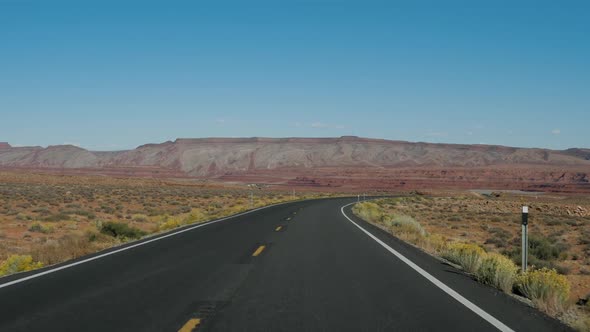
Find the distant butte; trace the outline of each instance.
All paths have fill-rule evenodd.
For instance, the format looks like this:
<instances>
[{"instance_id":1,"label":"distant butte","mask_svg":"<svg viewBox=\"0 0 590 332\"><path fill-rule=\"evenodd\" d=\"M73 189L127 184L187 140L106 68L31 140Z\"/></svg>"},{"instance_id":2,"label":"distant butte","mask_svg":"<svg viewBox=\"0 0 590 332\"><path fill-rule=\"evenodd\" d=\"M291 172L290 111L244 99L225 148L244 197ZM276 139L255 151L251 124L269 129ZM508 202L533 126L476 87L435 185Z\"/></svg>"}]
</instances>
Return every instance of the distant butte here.
<instances>
[{"instance_id":1,"label":"distant butte","mask_svg":"<svg viewBox=\"0 0 590 332\"><path fill-rule=\"evenodd\" d=\"M130 151L96 152L72 146L28 147L12 147L7 143L0 143L0 169L16 169L68 174L97 174L115 176L200 178L231 182L252 183L264 183L280 186L316 188L342 191L363 188L378 190L398 190L438 188L511 189L570 192L590 192L590 149L576 148L560 150L483 145L418 143L401 141L344 136L335 138L265 138L261 137L239 138L182 138L157 144L146 144Z\"/></svg>"}]
</instances>

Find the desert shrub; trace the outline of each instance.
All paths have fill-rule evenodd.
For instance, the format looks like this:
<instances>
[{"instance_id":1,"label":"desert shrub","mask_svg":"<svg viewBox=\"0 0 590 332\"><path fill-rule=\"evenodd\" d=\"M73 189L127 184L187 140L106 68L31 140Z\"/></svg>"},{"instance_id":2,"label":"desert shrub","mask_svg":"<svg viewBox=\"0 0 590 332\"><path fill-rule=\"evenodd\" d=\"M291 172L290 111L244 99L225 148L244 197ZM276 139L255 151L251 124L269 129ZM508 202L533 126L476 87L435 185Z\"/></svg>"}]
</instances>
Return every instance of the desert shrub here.
<instances>
[{"instance_id":1,"label":"desert shrub","mask_svg":"<svg viewBox=\"0 0 590 332\"><path fill-rule=\"evenodd\" d=\"M557 264L553 261L543 260L536 257L535 255L529 254L528 259L528 265L535 268L539 269L544 268L551 269L555 269L558 273L563 274L569 274L571 271L571 269L565 266ZM518 246L509 251L505 251L501 252L505 255L509 256L513 262L519 266L521 265L521 250L519 246Z\"/></svg>"},{"instance_id":2,"label":"desert shrub","mask_svg":"<svg viewBox=\"0 0 590 332\"><path fill-rule=\"evenodd\" d=\"M148 216L141 214L135 214L132 216L132 220L138 222L145 222L149 221L149 220Z\"/></svg>"},{"instance_id":3,"label":"desert shrub","mask_svg":"<svg viewBox=\"0 0 590 332\"><path fill-rule=\"evenodd\" d=\"M501 222L502 220L500 217L496 216L494 217L492 217L491 220L493 222Z\"/></svg>"},{"instance_id":4,"label":"desert shrub","mask_svg":"<svg viewBox=\"0 0 590 332\"><path fill-rule=\"evenodd\" d=\"M101 234L94 231L88 230L90 231L86 231L85 236L87 238L88 242L94 242L99 240L100 236L104 236L104 234Z\"/></svg>"},{"instance_id":5,"label":"desert shrub","mask_svg":"<svg viewBox=\"0 0 590 332\"><path fill-rule=\"evenodd\" d=\"M429 252L434 254L441 255L447 250L447 240L444 236L437 234L429 234L426 236L426 240L424 243L424 249Z\"/></svg>"},{"instance_id":6,"label":"desert shrub","mask_svg":"<svg viewBox=\"0 0 590 332\"><path fill-rule=\"evenodd\" d=\"M491 227L488 231L488 232L493 234L498 237L510 238L511 237L511 233L508 231L502 228L498 227Z\"/></svg>"},{"instance_id":7,"label":"desert shrub","mask_svg":"<svg viewBox=\"0 0 590 332\"><path fill-rule=\"evenodd\" d=\"M113 214L115 213L115 209L110 206L106 205L101 205L99 210L96 212L102 212L106 214Z\"/></svg>"},{"instance_id":8,"label":"desert shrub","mask_svg":"<svg viewBox=\"0 0 590 332\"><path fill-rule=\"evenodd\" d=\"M16 205L16 206L20 208L27 209L31 207L31 204L27 203L20 203Z\"/></svg>"},{"instance_id":9,"label":"desert shrub","mask_svg":"<svg viewBox=\"0 0 590 332\"><path fill-rule=\"evenodd\" d=\"M63 236L60 240L59 238L58 244L60 252L64 255L64 260L76 258L85 255L94 251L90 246L89 248L90 236L88 235L83 236L81 235L72 235Z\"/></svg>"},{"instance_id":10,"label":"desert shrub","mask_svg":"<svg viewBox=\"0 0 590 332\"><path fill-rule=\"evenodd\" d=\"M118 238L127 238L134 239L139 238L147 234L145 232L136 228L132 227L125 223L113 222L107 222L102 224L100 231L103 234Z\"/></svg>"},{"instance_id":11,"label":"desert shrub","mask_svg":"<svg viewBox=\"0 0 590 332\"><path fill-rule=\"evenodd\" d=\"M39 268L43 267L43 264L39 262L34 262L32 256L28 255L11 255L5 261L0 264L0 275L6 275L21 272L28 271Z\"/></svg>"},{"instance_id":12,"label":"desert shrub","mask_svg":"<svg viewBox=\"0 0 590 332\"><path fill-rule=\"evenodd\" d=\"M535 270L530 270L518 276L516 284L519 291L528 298L532 300L538 307L550 313L554 313L561 312L565 309L570 292L570 285L565 276L558 274L556 270L545 268Z\"/></svg>"},{"instance_id":13,"label":"desert shrub","mask_svg":"<svg viewBox=\"0 0 590 332\"><path fill-rule=\"evenodd\" d=\"M475 273L479 268L485 255L485 251L480 247L474 244L463 243L455 242L448 245L446 250L443 254L443 257L454 263L458 264L466 271L470 273Z\"/></svg>"},{"instance_id":14,"label":"desert shrub","mask_svg":"<svg viewBox=\"0 0 590 332\"><path fill-rule=\"evenodd\" d=\"M529 238L529 253L542 260L553 260L559 258L561 254L567 250L566 246L560 243L557 243L539 235L531 235Z\"/></svg>"},{"instance_id":15,"label":"desert shrub","mask_svg":"<svg viewBox=\"0 0 590 332\"><path fill-rule=\"evenodd\" d=\"M68 214L61 212L59 213L52 214L44 218L45 221L52 222L57 222L67 220L71 219L70 218L70 216Z\"/></svg>"},{"instance_id":16,"label":"desert shrub","mask_svg":"<svg viewBox=\"0 0 590 332\"><path fill-rule=\"evenodd\" d=\"M371 222L382 222L384 217L379 206L373 202L364 202L358 203L353 207L353 213L365 220Z\"/></svg>"},{"instance_id":17,"label":"desert shrub","mask_svg":"<svg viewBox=\"0 0 590 332\"><path fill-rule=\"evenodd\" d=\"M27 215L23 213L18 213L15 218L17 220L23 221L32 220L32 217Z\"/></svg>"},{"instance_id":18,"label":"desert shrub","mask_svg":"<svg viewBox=\"0 0 590 332\"><path fill-rule=\"evenodd\" d=\"M504 248L508 246L508 241L506 238L502 237L495 236L491 238L490 238L485 241L485 244L492 244L496 246L498 248Z\"/></svg>"},{"instance_id":19,"label":"desert shrub","mask_svg":"<svg viewBox=\"0 0 590 332\"><path fill-rule=\"evenodd\" d=\"M42 207L32 210L32 212L37 213L40 215L45 216L49 215L51 213L49 209L46 207Z\"/></svg>"},{"instance_id":20,"label":"desert shrub","mask_svg":"<svg viewBox=\"0 0 590 332\"><path fill-rule=\"evenodd\" d=\"M147 209L147 211L148 215L153 217L154 216L162 215L166 213L166 211L162 209Z\"/></svg>"},{"instance_id":21,"label":"desert shrub","mask_svg":"<svg viewBox=\"0 0 590 332\"><path fill-rule=\"evenodd\" d=\"M35 222L30 226L28 230L31 232L48 233L50 233L54 231L53 227L44 225L38 222Z\"/></svg>"},{"instance_id":22,"label":"desert shrub","mask_svg":"<svg viewBox=\"0 0 590 332\"><path fill-rule=\"evenodd\" d=\"M590 332L590 318L588 317L577 317L576 321L571 322L572 327L577 331L584 332Z\"/></svg>"},{"instance_id":23,"label":"desert shrub","mask_svg":"<svg viewBox=\"0 0 590 332\"><path fill-rule=\"evenodd\" d=\"M19 214L20 212L20 210L16 210L10 209L12 210L8 210L5 214L8 216L15 216Z\"/></svg>"},{"instance_id":24,"label":"desert shrub","mask_svg":"<svg viewBox=\"0 0 590 332\"><path fill-rule=\"evenodd\" d=\"M556 226L561 224L561 222L560 220L550 216L543 219L546 225L551 226Z\"/></svg>"},{"instance_id":25,"label":"desert shrub","mask_svg":"<svg viewBox=\"0 0 590 332\"><path fill-rule=\"evenodd\" d=\"M482 259L481 264L476 273L478 279L482 282L491 285L508 293L512 292L513 285L516 278L517 266L508 258L502 255L495 253L489 253Z\"/></svg>"},{"instance_id":26,"label":"desert shrub","mask_svg":"<svg viewBox=\"0 0 590 332\"><path fill-rule=\"evenodd\" d=\"M570 291L570 285L566 277L557 273L557 271L553 269L542 268L537 270L531 270L518 276L516 284L521 293L533 301L537 307L551 314L562 312L566 309Z\"/></svg>"},{"instance_id":27,"label":"desert shrub","mask_svg":"<svg viewBox=\"0 0 590 332\"><path fill-rule=\"evenodd\" d=\"M57 239L50 239L43 243L38 243L31 248L31 253L34 259L42 262L45 264L54 264L86 255L111 246L117 242L113 237L101 234L95 231L93 232L89 231L84 234L70 234Z\"/></svg>"},{"instance_id":28,"label":"desert shrub","mask_svg":"<svg viewBox=\"0 0 590 332\"><path fill-rule=\"evenodd\" d=\"M537 268L541 268L556 269L559 273L568 274L569 270L567 267L556 264L554 261L558 259L563 260L567 259L569 255L567 251L569 249L569 245L558 240L559 234L553 234L548 238L538 234L532 234L529 238L529 264ZM521 252L519 239L515 238L515 246L511 251L506 253L516 264L520 264L521 260Z\"/></svg>"},{"instance_id":29,"label":"desert shrub","mask_svg":"<svg viewBox=\"0 0 590 332\"><path fill-rule=\"evenodd\" d=\"M463 218L461 216L457 215L454 215L450 217L449 216L448 221L454 222L458 222L463 221Z\"/></svg>"},{"instance_id":30,"label":"desert shrub","mask_svg":"<svg viewBox=\"0 0 590 332\"><path fill-rule=\"evenodd\" d=\"M92 220L96 218L96 216L93 212L77 208L78 209L71 209L65 210L61 213L70 215L72 214L86 217L90 220Z\"/></svg>"},{"instance_id":31,"label":"desert shrub","mask_svg":"<svg viewBox=\"0 0 590 332\"><path fill-rule=\"evenodd\" d=\"M166 217L165 217L163 222L158 226L158 230L160 231L164 231L172 229L179 227L182 223L178 218Z\"/></svg>"},{"instance_id":32,"label":"desert shrub","mask_svg":"<svg viewBox=\"0 0 590 332\"><path fill-rule=\"evenodd\" d=\"M391 223L391 228L394 233L404 233L415 234L421 236L425 236L426 232L422 226L416 220L409 216L401 215L395 215Z\"/></svg>"},{"instance_id":33,"label":"desert shrub","mask_svg":"<svg viewBox=\"0 0 590 332\"><path fill-rule=\"evenodd\" d=\"M200 222L206 220L207 218L207 214L202 210L198 208L194 208L188 218L188 223ZM236 209L240 208L239 212L243 211L247 209L245 206L237 206L233 208Z\"/></svg>"},{"instance_id":34,"label":"desert shrub","mask_svg":"<svg viewBox=\"0 0 590 332\"><path fill-rule=\"evenodd\" d=\"M190 213L192 209L190 206L182 206L180 207L176 210L178 214Z\"/></svg>"}]
</instances>

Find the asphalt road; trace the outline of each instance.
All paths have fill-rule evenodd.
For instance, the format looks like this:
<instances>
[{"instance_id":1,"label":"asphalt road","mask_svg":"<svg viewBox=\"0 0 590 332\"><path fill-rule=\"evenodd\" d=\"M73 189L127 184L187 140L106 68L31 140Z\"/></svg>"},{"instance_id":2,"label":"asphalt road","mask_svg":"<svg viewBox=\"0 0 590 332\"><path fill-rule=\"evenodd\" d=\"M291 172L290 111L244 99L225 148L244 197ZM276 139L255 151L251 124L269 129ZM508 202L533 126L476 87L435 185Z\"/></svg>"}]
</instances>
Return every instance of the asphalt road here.
<instances>
[{"instance_id":1,"label":"asphalt road","mask_svg":"<svg viewBox=\"0 0 590 332\"><path fill-rule=\"evenodd\" d=\"M27 274L0 279L0 331L177 331L196 327L196 331L498 331L498 326L516 331L553 331L568 330L565 326L493 288L478 283L451 267L405 244L376 228L353 217L348 208L344 209L352 220L346 219L340 208L354 200L348 198L290 203L217 222L18 283L21 278L35 275ZM410 266L412 263L430 276L430 280ZM449 289L471 305L449 295ZM385 244L408 261L394 255ZM352 221L370 233L372 237L355 225Z\"/></svg>"}]
</instances>

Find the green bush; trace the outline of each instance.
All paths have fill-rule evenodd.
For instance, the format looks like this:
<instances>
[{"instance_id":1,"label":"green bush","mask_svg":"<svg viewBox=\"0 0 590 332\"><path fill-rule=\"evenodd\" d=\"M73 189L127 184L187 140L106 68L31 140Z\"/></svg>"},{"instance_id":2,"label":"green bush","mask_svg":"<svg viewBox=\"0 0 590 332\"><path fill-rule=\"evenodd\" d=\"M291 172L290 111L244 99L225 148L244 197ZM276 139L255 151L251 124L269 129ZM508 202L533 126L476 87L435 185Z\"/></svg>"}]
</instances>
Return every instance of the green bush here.
<instances>
[{"instance_id":1,"label":"green bush","mask_svg":"<svg viewBox=\"0 0 590 332\"><path fill-rule=\"evenodd\" d=\"M123 223L113 222L106 222L100 227L100 232L107 235L118 238L123 238L136 239L145 235L147 233L137 228L132 227L127 224Z\"/></svg>"},{"instance_id":2,"label":"green bush","mask_svg":"<svg viewBox=\"0 0 590 332\"><path fill-rule=\"evenodd\" d=\"M531 235L529 238L529 253L540 259L550 261L559 258L561 254L565 252L568 248L563 244L554 242L549 239L539 235Z\"/></svg>"},{"instance_id":3,"label":"green bush","mask_svg":"<svg viewBox=\"0 0 590 332\"><path fill-rule=\"evenodd\" d=\"M32 257L29 255L11 255L9 258L0 264L0 275L5 275L37 269L43 267L43 264L40 262L34 262Z\"/></svg>"},{"instance_id":4,"label":"green bush","mask_svg":"<svg viewBox=\"0 0 590 332\"><path fill-rule=\"evenodd\" d=\"M563 312L566 308L570 292L570 285L566 277L557 273L557 271L553 269L542 268L542 269L528 271L517 278L517 287L523 295L530 299L541 309L551 314Z\"/></svg>"},{"instance_id":5,"label":"green bush","mask_svg":"<svg viewBox=\"0 0 590 332\"><path fill-rule=\"evenodd\" d=\"M495 253L489 253L482 259L481 264L476 273L478 279L482 282L493 286L507 293L511 292L516 278L517 266L508 258L502 255Z\"/></svg>"}]
</instances>

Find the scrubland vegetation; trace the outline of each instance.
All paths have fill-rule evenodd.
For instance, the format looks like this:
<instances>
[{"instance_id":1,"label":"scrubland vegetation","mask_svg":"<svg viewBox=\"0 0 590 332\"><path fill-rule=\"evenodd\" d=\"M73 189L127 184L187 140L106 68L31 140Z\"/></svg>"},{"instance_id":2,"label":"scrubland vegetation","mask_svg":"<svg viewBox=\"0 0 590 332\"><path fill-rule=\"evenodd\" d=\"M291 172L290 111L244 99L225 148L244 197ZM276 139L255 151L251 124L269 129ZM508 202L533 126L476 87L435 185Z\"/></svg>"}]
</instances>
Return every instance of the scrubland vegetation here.
<instances>
[{"instance_id":1,"label":"scrubland vegetation","mask_svg":"<svg viewBox=\"0 0 590 332\"><path fill-rule=\"evenodd\" d=\"M588 302L589 265L590 241L583 240L590 232L590 216L584 215L588 202L580 198L560 198L553 201L549 198L535 198L536 202L527 202L525 198L514 196L504 197L471 195L456 197L428 197L417 195L400 198L391 198L359 203L353 207L353 212L358 216L390 232L396 237L413 244L434 255L445 259L457 265L478 280L510 294L514 293L528 298L539 309L558 318L582 331L590 331L590 318ZM529 254L530 269L525 273L520 273L520 207L524 204L531 206Z\"/></svg>"},{"instance_id":2,"label":"scrubland vegetation","mask_svg":"<svg viewBox=\"0 0 590 332\"><path fill-rule=\"evenodd\" d=\"M296 199L319 197L323 194L299 194L295 196L285 192L277 192L264 188L226 187L180 182L157 180L108 178L4 173L0 173L0 276L29 270L61 262L95 252L133 240L179 227L231 215L255 208Z\"/></svg>"}]
</instances>

